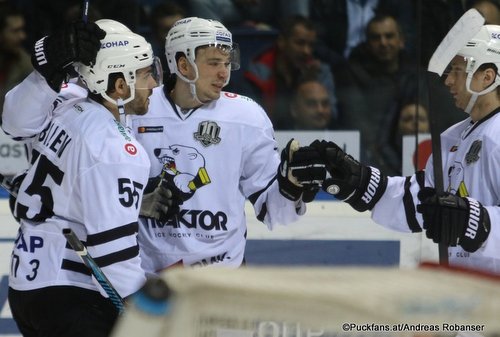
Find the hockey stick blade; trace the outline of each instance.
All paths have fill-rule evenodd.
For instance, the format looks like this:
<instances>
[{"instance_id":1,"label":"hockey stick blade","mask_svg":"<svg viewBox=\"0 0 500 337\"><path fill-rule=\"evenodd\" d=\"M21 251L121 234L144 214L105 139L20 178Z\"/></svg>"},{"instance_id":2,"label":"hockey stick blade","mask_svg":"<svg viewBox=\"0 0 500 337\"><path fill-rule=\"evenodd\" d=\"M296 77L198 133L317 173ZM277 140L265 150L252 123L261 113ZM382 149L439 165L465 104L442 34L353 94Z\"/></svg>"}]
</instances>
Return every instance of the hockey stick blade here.
<instances>
[{"instance_id":1,"label":"hockey stick blade","mask_svg":"<svg viewBox=\"0 0 500 337\"><path fill-rule=\"evenodd\" d=\"M459 51L480 29L483 25L485 21L484 17L475 9L469 9L454 25L443 39L433 54L428 65L428 71L435 73L441 76L446 68L453 58Z\"/></svg>"},{"instance_id":2,"label":"hockey stick blade","mask_svg":"<svg viewBox=\"0 0 500 337\"><path fill-rule=\"evenodd\" d=\"M124 311L124 302L122 298L118 293L111 283L107 278L104 273L91 256L88 252L86 248L73 231L69 228L65 228L62 232L66 239L69 244L72 248L79 256L82 261L90 270L92 274L104 290L108 296L111 301L115 306L118 310L121 315Z\"/></svg>"}]
</instances>

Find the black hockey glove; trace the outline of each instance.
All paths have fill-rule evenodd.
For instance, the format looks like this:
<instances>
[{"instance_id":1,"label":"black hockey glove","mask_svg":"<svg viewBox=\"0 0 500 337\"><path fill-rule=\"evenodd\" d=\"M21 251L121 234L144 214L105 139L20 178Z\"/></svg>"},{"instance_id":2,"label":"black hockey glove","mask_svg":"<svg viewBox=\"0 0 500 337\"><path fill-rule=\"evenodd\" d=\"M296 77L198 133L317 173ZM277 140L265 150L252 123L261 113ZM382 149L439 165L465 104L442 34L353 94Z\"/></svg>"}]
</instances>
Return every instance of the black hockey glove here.
<instances>
[{"instance_id":1,"label":"black hockey glove","mask_svg":"<svg viewBox=\"0 0 500 337\"><path fill-rule=\"evenodd\" d=\"M17 198L12 194L18 194L20 186L26 176L26 172L23 173L18 175L12 179L13 180L9 182L10 187L9 196L9 205L11 212L11 213L15 219L18 223L20 222L20 218L17 214L16 209Z\"/></svg>"},{"instance_id":2,"label":"black hockey glove","mask_svg":"<svg viewBox=\"0 0 500 337\"><path fill-rule=\"evenodd\" d=\"M417 207L417 211L422 214L423 220L427 238L431 239L436 243L441 243L447 246L455 247L458 243L465 251L472 253L479 249L488 237L491 227L489 215L486 209L476 200L471 198L461 197L448 193L437 194L434 188L426 187L419 192L418 197L421 203Z\"/></svg>"},{"instance_id":3,"label":"black hockey glove","mask_svg":"<svg viewBox=\"0 0 500 337\"><path fill-rule=\"evenodd\" d=\"M97 53L100 49L101 45L100 41L105 37L106 33L94 23L86 23L79 21L66 26L64 30L55 34L45 37L36 42L31 57L31 61L34 67L46 80L49 85L54 91L59 92L61 84L71 69L70 66L73 62L80 62L87 65L95 62Z\"/></svg>"},{"instance_id":4,"label":"black hockey glove","mask_svg":"<svg viewBox=\"0 0 500 337\"><path fill-rule=\"evenodd\" d=\"M308 146L304 147L299 147L298 141L291 139L281 153L281 162L278 168L277 176L280 193L289 200L296 201L301 198L305 202L309 202L313 201L318 191L326 176L326 172L324 163L315 149Z\"/></svg>"},{"instance_id":5,"label":"black hockey glove","mask_svg":"<svg viewBox=\"0 0 500 337\"><path fill-rule=\"evenodd\" d=\"M377 168L365 166L361 164L345 152L333 142L315 140L310 146L316 148L325 162L327 170L331 177L326 179L323 184L323 189L328 193L333 195L337 198L346 202L352 206L355 210L362 212L367 210L371 210L381 197L387 186L387 178Z\"/></svg>"},{"instance_id":6,"label":"black hockey glove","mask_svg":"<svg viewBox=\"0 0 500 337\"><path fill-rule=\"evenodd\" d=\"M164 180L162 180L158 177L154 178L150 178L149 180L143 196L140 212L140 216L153 218L162 222L166 222L175 215L179 213L179 205L181 204Z\"/></svg>"}]
</instances>

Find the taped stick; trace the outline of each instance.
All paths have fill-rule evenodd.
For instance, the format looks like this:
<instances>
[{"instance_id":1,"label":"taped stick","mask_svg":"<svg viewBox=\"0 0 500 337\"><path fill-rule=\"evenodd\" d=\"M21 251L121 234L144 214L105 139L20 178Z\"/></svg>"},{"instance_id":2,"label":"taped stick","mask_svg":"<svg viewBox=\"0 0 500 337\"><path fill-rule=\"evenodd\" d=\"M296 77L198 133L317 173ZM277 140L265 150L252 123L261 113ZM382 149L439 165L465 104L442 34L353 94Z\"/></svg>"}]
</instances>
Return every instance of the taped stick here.
<instances>
[{"instance_id":1,"label":"taped stick","mask_svg":"<svg viewBox=\"0 0 500 337\"><path fill-rule=\"evenodd\" d=\"M111 301L115 306L118 310L121 315L124 311L124 302L122 298L105 275L101 268L97 264L88 252L86 248L73 231L69 228L65 228L62 232L66 239L69 244L72 248L79 256L82 261L90 270L92 274L104 290L108 296Z\"/></svg>"}]
</instances>

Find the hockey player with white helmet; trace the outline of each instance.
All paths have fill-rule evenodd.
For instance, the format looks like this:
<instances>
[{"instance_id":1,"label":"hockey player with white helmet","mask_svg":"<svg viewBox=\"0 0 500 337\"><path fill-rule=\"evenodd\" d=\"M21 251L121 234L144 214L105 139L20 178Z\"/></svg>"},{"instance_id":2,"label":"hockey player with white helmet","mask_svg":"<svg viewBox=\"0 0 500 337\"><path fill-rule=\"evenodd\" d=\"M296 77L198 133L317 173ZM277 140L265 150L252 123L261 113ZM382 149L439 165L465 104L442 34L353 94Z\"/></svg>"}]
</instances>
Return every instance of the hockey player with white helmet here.
<instances>
[{"instance_id":1,"label":"hockey player with white helmet","mask_svg":"<svg viewBox=\"0 0 500 337\"><path fill-rule=\"evenodd\" d=\"M345 153L334 142L316 141L310 145L318 149L332 178L325 180L323 188L359 211L371 210L373 219L379 224L398 231L415 232L425 231L426 237L448 248L449 264L479 269L500 274L500 257L498 253L500 245L500 176L497 171L500 166L500 77L498 73L500 66L500 26L484 25L465 45L457 47L458 53L452 59L444 81L455 101L455 105L470 115L466 119L452 126L441 134L441 150L445 191L440 193L435 190L432 157L428 162L425 170L408 177L387 177L376 168L364 166Z\"/></svg>"},{"instance_id":2,"label":"hockey player with white helmet","mask_svg":"<svg viewBox=\"0 0 500 337\"><path fill-rule=\"evenodd\" d=\"M305 203L313 200L326 173L316 150L306 147L298 149L297 141L291 141L279 156L272 126L266 114L258 104L246 97L223 91L230 79L230 72L239 68L239 49L232 39L232 35L220 22L192 17L178 20L166 37L166 56L171 75L167 84L153 90L148 114L144 116L132 116L129 125L140 143L145 147L151 162L150 181L146 189L147 196L155 199L150 202L144 200L139 221L139 240L143 268L149 273L156 273L174 265L194 266L217 265L237 267L243 263L246 239L245 199L252 201L257 218L271 229L278 224L287 224L298 219L305 211ZM28 128L38 122L29 117L30 110L20 107L24 120L23 127ZM158 187L167 186L167 192L173 191L173 199L170 194L157 197ZM169 205L159 212L158 207L167 198ZM298 176L304 184L299 184L293 175ZM152 205L152 211L143 205Z\"/></svg>"},{"instance_id":3,"label":"hockey player with white helmet","mask_svg":"<svg viewBox=\"0 0 500 337\"><path fill-rule=\"evenodd\" d=\"M137 221L143 195L148 179L150 164L146 151L125 126L120 123L120 114L144 114L148 111L149 101L153 88L161 84L157 75L161 73L149 43L141 36L133 33L120 23L110 20L99 20L95 24L82 22L69 25L64 31L45 37L35 44L32 60L35 71L7 94L3 118L2 128L15 139L27 141L32 149L31 164L20 187L14 212L20 220L21 225L14 245L9 283L9 304L19 329L24 336L108 336L119 312L67 242L61 231L69 227L84 242L88 250L121 296L126 297L138 290L144 283L146 275L141 266L137 239L138 225ZM57 97L70 66L74 66L89 92L89 97L65 96ZM31 111L29 120L18 111Z\"/></svg>"},{"instance_id":4,"label":"hockey player with white helmet","mask_svg":"<svg viewBox=\"0 0 500 337\"><path fill-rule=\"evenodd\" d=\"M152 164L150 176L166 180L181 204L179 213L163 221L141 217L139 239L144 268L149 272L158 272L172 265L195 266L218 265L237 267L244 263L246 237L245 200L250 200L254 207L257 218L271 229L278 224L286 224L296 220L305 212L305 203L313 199L325 174L324 165L320 163L318 168L311 169L319 160L317 153L309 148L301 148L291 157L297 142L290 142L280 158L271 123L263 109L251 99L222 90L230 79L230 71L239 69L239 49L232 39L232 34L219 22L190 16L176 22L166 37L166 59L172 75L164 86L154 90L148 115L133 117L132 128L141 144L146 148ZM310 183L298 185L290 173L290 169L294 169L295 175L306 176ZM303 170L294 167L303 166Z\"/></svg>"}]
</instances>

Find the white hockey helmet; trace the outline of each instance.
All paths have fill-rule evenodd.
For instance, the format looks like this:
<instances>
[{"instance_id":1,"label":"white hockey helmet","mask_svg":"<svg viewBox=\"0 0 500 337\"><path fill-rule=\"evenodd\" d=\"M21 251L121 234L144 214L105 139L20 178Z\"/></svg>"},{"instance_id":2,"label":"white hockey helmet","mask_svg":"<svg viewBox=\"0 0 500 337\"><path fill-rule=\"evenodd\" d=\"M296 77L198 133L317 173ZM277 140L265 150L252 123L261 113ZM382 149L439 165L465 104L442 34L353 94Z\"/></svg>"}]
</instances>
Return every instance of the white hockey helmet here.
<instances>
[{"instance_id":1,"label":"white hockey helmet","mask_svg":"<svg viewBox=\"0 0 500 337\"><path fill-rule=\"evenodd\" d=\"M135 96L136 70L150 66L153 66L153 76L156 82L156 86L160 85L162 72L160 63L158 59L154 57L151 45L141 36L132 32L124 25L116 21L107 19L97 20L96 24L106 32L106 36L101 42L101 48L97 54L95 64L89 66L79 63L75 63L74 66L81 79L90 91L95 94L99 94L110 102L118 105L116 101L108 96L106 93L108 86L109 75L113 73L122 73L131 91L131 96L123 101L123 105L133 100ZM139 89L151 89L149 88L136 88Z\"/></svg>"},{"instance_id":2,"label":"white hockey helmet","mask_svg":"<svg viewBox=\"0 0 500 337\"><path fill-rule=\"evenodd\" d=\"M482 95L490 92L500 85L500 78L498 74L500 70L500 26L496 25L484 25L480 30L457 54L458 55L464 57L466 61L466 72L467 74L466 87L469 92L475 95ZM489 63L493 63L497 68L497 74L494 82L492 85L480 92L475 92L471 90L470 85L473 74L478 70L480 66Z\"/></svg>"},{"instance_id":3,"label":"white hockey helmet","mask_svg":"<svg viewBox=\"0 0 500 337\"><path fill-rule=\"evenodd\" d=\"M193 83L198 79L198 70L195 64L195 56L196 48L204 46L208 46L220 48L230 54L230 70L238 70L240 66L239 51L237 44L233 43L231 32L225 26L219 22L214 20L210 20L194 17L188 17L177 21L167 34L165 48L167 62L171 73L176 74L186 82ZM195 79L190 80L185 77L178 71L176 57L177 53L183 53L194 68L196 73Z\"/></svg>"}]
</instances>

